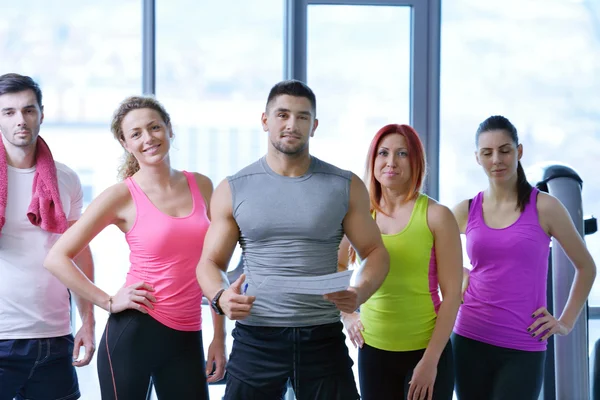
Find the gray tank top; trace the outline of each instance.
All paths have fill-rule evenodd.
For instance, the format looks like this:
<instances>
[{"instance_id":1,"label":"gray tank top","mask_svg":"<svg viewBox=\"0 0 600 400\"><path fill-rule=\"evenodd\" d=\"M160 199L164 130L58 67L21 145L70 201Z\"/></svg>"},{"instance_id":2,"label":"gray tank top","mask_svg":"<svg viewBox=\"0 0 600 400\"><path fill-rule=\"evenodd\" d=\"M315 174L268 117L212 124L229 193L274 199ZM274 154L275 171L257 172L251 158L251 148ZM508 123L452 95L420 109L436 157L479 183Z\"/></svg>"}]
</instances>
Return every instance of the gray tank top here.
<instances>
[{"instance_id":1,"label":"gray tank top","mask_svg":"<svg viewBox=\"0 0 600 400\"><path fill-rule=\"evenodd\" d=\"M337 254L343 234L342 222L348 210L352 174L313 157L307 173L299 177L285 177L273 172L264 157L234 175L227 178L232 192L233 215L240 229L240 242L248 295L257 296L249 318L239 321L243 324L259 326L298 327L333 323L340 320L340 314L335 306L320 295L274 294L260 284L268 276L290 277L323 275L337 272Z\"/></svg>"}]
</instances>

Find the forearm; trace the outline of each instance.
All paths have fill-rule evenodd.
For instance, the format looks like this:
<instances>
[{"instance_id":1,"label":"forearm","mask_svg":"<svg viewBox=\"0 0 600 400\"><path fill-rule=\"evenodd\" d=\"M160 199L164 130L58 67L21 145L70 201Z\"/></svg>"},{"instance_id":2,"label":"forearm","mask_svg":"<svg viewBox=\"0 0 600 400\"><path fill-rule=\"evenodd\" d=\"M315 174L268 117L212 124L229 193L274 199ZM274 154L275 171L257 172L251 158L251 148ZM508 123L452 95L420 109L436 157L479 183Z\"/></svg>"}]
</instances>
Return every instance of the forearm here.
<instances>
[{"instance_id":1,"label":"forearm","mask_svg":"<svg viewBox=\"0 0 600 400\"><path fill-rule=\"evenodd\" d=\"M94 267L92 255L89 246L87 246L74 260L75 263L87 278L92 282L94 282ZM82 322L85 326L86 323L94 325L95 324L93 303L85 299L76 293L72 292L79 311Z\"/></svg>"},{"instance_id":2,"label":"forearm","mask_svg":"<svg viewBox=\"0 0 600 400\"><path fill-rule=\"evenodd\" d=\"M358 311L356 311L352 313L347 313L343 311L341 311L340 314L340 319L343 323L346 319L347 318L353 316L354 314L359 315Z\"/></svg>"},{"instance_id":3,"label":"forearm","mask_svg":"<svg viewBox=\"0 0 600 400\"><path fill-rule=\"evenodd\" d=\"M202 260L199 265L196 272L198 281L205 296L211 301L213 298L220 289L227 289L229 286L229 282L225 271L212 261L207 259L208 260Z\"/></svg>"},{"instance_id":4,"label":"forearm","mask_svg":"<svg viewBox=\"0 0 600 400\"><path fill-rule=\"evenodd\" d=\"M449 339L453 329L458 311L461 302L461 298L459 294L453 296L449 296L444 299L438 311L436 322L430 341L422 358L429 358L437 363Z\"/></svg>"},{"instance_id":5,"label":"forearm","mask_svg":"<svg viewBox=\"0 0 600 400\"><path fill-rule=\"evenodd\" d=\"M389 271L389 255L383 244L370 252L358 268L356 276L356 287L358 294L358 305L363 304L366 300L370 298L381 285L385 279Z\"/></svg>"},{"instance_id":6,"label":"forearm","mask_svg":"<svg viewBox=\"0 0 600 400\"><path fill-rule=\"evenodd\" d=\"M213 324L213 340L221 340L225 342L226 335L225 322L225 317L222 315L217 315L214 310L213 311L211 307L211 312Z\"/></svg>"},{"instance_id":7,"label":"forearm","mask_svg":"<svg viewBox=\"0 0 600 400\"><path fill-rule=\"evenodd\" d=\"M58 254L52 254L52 251L44 262L44 267L60 280L66 287L70 289L75 296L92 303L108 311L109 309L109 302L110 296L95 285L76 265L72 259L64 255ZM86 308L85 304L82 304L82 308Z\"/></svg>"},{"instance_id":8,"label":"forearm","mask_svg":"<svg viewBox=\"0 0 600 400\"><path fill-rule=\"evenodd\" d=\"M589 295L596 275L596 270L594 266L592 266L576 271L568 300L562 313L559 320L567 326L570 331L573 327Z\"/></svg>"}]
</instances>

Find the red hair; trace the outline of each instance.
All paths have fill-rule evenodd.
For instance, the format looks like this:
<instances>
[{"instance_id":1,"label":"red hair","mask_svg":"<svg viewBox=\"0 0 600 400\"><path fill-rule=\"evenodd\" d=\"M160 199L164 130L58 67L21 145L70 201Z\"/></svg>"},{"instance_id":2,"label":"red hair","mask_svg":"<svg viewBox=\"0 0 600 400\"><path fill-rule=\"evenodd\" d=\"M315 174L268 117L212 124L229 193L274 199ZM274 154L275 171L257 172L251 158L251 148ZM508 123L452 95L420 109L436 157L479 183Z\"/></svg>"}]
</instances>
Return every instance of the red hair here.
<instances>
[{"instance_id":1,"label":"red hair","mask_svg":"<svg viewBox=\"0 0 600 400\"><path fill-rule=\"evenodd\" d=\"M373 172L375 160L378 154L378 149L381 142L387 135L394 134L399 134L403 136L407 143L408 156L411 169L410 192L407 197L407 201L414 199L418 196L421 191L426 173L426 158L423 145L416 131L408 125L389 124L380 129L375 135L370 145L367 157L365 169L365 183L368 187L369 191L371 210L385 214L380 206L382 194L382 188L380 183L376 180Z\"/></svg>"},{"instance_id":2,"label":"red hair","mask_svg":"<svg viewBox=\"0 0 600 400\"><path fill-rule=\"evenodd\" d=\"M424 180L426 175L426 157L424 147L416 131L410 125L389 124L380 129L375 135L371 142L366 161L364 182L368 187L370 202L370 212L376 211L383 214L387 214L381 209L380 205L382 194L382 188L380 182L378 182L373 173L375 160L378 154L378 149L382 140L387 136L391 134L400 134L406 139L409 162L411 169L411 179L410 192L406 199L408 201L417 198L422 189ZM353 247L349 246L349 262L352 263L356 261L356 253Z\"/></svg>"}]
</instances>

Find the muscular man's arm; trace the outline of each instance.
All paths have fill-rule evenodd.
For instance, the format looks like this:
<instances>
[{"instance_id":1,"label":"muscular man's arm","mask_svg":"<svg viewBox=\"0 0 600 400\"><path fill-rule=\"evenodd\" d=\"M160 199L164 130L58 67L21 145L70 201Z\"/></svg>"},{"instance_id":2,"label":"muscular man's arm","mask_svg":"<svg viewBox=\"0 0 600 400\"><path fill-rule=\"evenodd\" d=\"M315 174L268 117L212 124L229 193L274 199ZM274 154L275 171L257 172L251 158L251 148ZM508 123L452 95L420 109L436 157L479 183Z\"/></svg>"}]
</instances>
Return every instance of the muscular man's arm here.
<instances>
[{"instance_id":1,"label":"muscular man's arm","mask_svg":"<svg viewBox=\"0 0 600 400\"><path fill-rule=\"evenodd\" d=\"M382 241L379 229L370 214L370 202L368 193L364 184L357 176L353 175L351 185L348 211L343 222L343 228L349 242L354 248L362 261L356 272L356 284L346 291L328 294L324 298L334 302L342 312L350 313L354 311L372 295L382 284L389 270L389 256Z\"/></svg>"},{"instance_id":2,"label":"muscular man's arm","mask_svg":"<svg viewBox=\"0 0 600 400\"><path fill-rule=\"evenodd\" d=\"M211 313L213 324L213 339L209 346L206 358L206 368L207 382L212 383L217 382L222 379L225 373L226 363L225 345L226 337L225 321L223 315L218 315L211 308ZM207 177L195 172L194 176L202 194L206 204L206 210L208 218L212 221L210 204L213 194L213 188L212 181Z\"/></svg>"},{"instance_id":3,"label":"muscular man's arm","mask_svg":"<svg viewBox=\"0 0 600 400\"><path fill-rule=\"evenodd\" d=\"M225 180L218 185L211 199L211 224L207 232L201 257L196 272L198 281L206 297L212 300L220 289L225 289L219 300L219 305L227 316L231 319L242 319L249 315L254 300L253 296L245 296L241 294L241 286L245 278L244 274L230 287L226 274L226 270L239 238L239 228L233 216L231 193L228 181Z\"/></svg>"},{"instance_id":4,"label":"muscular man's arm","mask_svg":"<svg viewBox=\"0 0 600 400\"><path fill-rule=\"evenodd\" d=\"M345 233L349 241L363 261L357 269L356 286L358 301L357 307L368 299L382 284L389 271L389 255L384 246L379 228L370 213L370 201L368 193L364 184L357 176L353 175L351 186L349 209L343 223Z\"/></svg>"}]
</instances>

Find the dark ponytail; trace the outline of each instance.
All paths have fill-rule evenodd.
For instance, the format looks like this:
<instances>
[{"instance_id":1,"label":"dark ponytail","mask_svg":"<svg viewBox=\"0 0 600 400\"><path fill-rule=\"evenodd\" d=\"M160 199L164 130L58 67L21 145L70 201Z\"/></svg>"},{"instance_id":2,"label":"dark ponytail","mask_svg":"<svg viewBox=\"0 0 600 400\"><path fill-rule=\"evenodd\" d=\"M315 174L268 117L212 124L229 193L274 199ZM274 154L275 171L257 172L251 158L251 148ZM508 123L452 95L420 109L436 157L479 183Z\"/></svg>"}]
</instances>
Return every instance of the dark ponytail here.
<instances>
[{"instance_id":1,"label":"dark ponytail","mask_svg":"<svg viewBox=\"0 0 600 400\"><path fill-rule=\"evenodd\" d=\"M526 205L529 201L532 190L532 185L528 181L526 177L525 173L520 161L518 161L517 172L517 206L522 213L524 210Z\"/></svg>"},{"instance_id":2,"label":"dark ponytail","mask_svg":"<svg viewBox=\"0 0 600 400\"><path fill-rule=\"evenodd\" d=\"M476 144L478 144L478 140L481 133L497 130L505 131L511 138L517 147L519 144L518 133L516 128L507 118L497 115L488 118L479 125L476 134ZM517 170L517 207L523 212L530 198L532 187L528 181L520 161L518 161Z\"/></svg>"}]
</instances>

